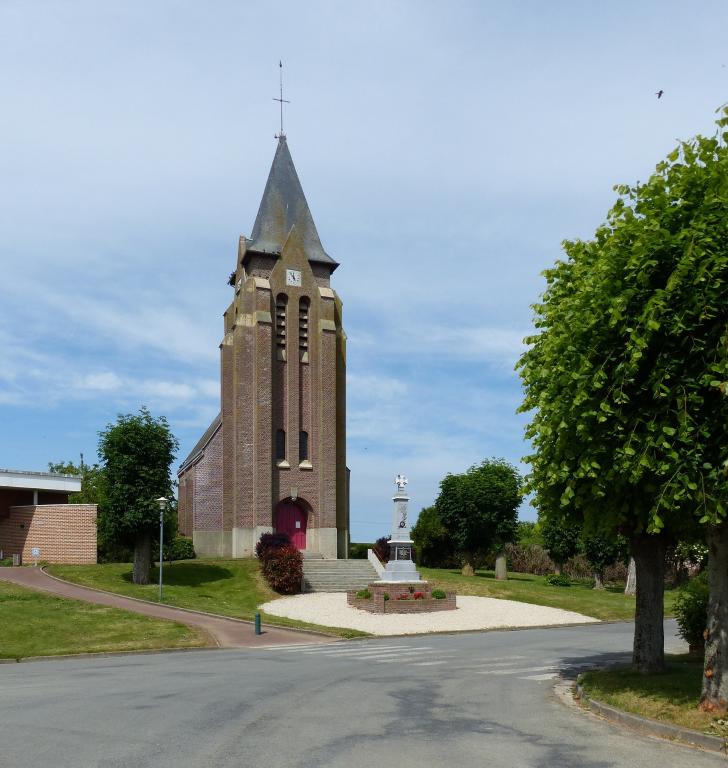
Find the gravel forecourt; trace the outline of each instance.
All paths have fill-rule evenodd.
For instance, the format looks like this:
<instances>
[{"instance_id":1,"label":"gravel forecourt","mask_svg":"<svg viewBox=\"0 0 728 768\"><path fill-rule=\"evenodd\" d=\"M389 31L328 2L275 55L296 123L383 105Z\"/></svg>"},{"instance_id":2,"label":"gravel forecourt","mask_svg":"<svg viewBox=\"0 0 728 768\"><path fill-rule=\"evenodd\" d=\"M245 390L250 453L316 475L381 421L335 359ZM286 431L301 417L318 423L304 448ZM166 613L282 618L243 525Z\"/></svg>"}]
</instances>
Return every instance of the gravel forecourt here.
<instances>
[{"instance_id":1,"label":"gravel forecourt","mask_svg":"<svg viewBox=\"0 0 728 768\"><path fill-rule=\"evenodd\" d=\"M456 596L457 610L422 614L376 615L347 605L347 597L345 593L316 592L277 599L258 606L268 614L332 627L353 629L383 636L388 635L422 634L432 632L439 632L594 623L600 620L574 612L514 601L472 596Z\"/></svg>"}]
</instances>

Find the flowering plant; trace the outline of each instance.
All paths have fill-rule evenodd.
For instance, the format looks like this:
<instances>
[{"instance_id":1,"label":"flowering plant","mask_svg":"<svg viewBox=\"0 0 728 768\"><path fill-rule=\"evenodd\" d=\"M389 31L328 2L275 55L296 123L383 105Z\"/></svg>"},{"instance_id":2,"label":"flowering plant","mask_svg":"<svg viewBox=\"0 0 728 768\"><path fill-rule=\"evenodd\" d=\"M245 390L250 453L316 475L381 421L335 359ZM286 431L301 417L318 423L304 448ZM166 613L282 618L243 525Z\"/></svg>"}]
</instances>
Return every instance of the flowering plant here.
<instances>
[{"instance_id":1,"label":"flowering plant","mask_svg":"<svg viewBox=\"0 0 728 768\"><path fill-rule=\"evenodd\" d=\"M417 600L420 599L424 599L424 593L422 592L415 592L413 595L413 599Z\"/></svg>"},{"instance_id":2,"label":"flowering plant","mask_svg":"<svg viewBox=\"0 0 728 768\"><path fill-rule=\"evenodd\" d=\"M397 600L406 600L410 599L410 594L408 593L402 593L396 597Z\"/></svg>"}]
</instances>

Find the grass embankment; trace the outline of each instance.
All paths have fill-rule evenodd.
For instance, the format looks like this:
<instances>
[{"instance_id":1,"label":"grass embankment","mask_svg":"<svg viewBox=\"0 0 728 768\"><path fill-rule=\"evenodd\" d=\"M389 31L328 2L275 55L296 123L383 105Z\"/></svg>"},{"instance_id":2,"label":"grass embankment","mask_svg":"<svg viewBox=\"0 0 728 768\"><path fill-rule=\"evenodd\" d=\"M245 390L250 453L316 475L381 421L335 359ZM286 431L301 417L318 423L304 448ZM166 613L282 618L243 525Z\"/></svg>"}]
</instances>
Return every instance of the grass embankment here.
<instances>
[{"instance_id":1,"label":"grass embankment","mask_svg":"<svg viewBox=\"0 0 728 768\"><path fill-rule=\"evenodd\" d=\"M182 624L155 619L121 610L52 596L5 582L0 582L0 614L2 621L0 632L0 658L23 658L35 656L196 647L206 646L209 642L202 634Z\"/></svg>"},{"instance_id":2,"label":"grass embankment","mask_svg":"<svg viewBox=\"0 0 728 768\"><path fill-rule=\"evenodd\" d=\"M573 581L570 587L549 586L545 582L545 577L519 573L510 573L507 581L497 581L492 571L478 570L474 577L463 577L458 570L419 568L423 577L443 589L455 590L459 594L480 596L519 601L572 611L602 620L632 620L634 616L635 597L624 596L622 586L608 586L603 590L593 590L591 580ZM671 616L676 592L672 590L665 590L665 616Z\"/></svg>"},{"instance_id":3,"label":"grass embankment","mask_svg":"<svg viewBox=\"0 0 728 768\"><path fill-rule=\"evenodd\" d=\"M625 668L597 671L585 673L580 679L584 691L589 697L630 713L721 737L728 738L728 721L716 715L697 710L701 690L703 663L702 657L694 655L667 655L667 672L655 675L642 675Z\"/></svg>"},{"instance_id":4,"label":"grass embankment","mask_svg":"<svg viewBox=\"0 0 728 768\"><path fill-rule=\"evenodd\" d=\"M269 588L260 573L257 558L229 560L200 560L180 561L164 565L163 578L163 602L169 605L249 620L253 619L259 605L281 596ZM137 585L132 582L132 565L127 563L73 566L56 565L46 568L51 574L78 584L156 602L158 595L158 568L152 568L150 585ZM314 629L343 637L358 637L368 634L354 630L325 627L261 613L262 622L283 627Z\"/></svg>"}]
</instances>

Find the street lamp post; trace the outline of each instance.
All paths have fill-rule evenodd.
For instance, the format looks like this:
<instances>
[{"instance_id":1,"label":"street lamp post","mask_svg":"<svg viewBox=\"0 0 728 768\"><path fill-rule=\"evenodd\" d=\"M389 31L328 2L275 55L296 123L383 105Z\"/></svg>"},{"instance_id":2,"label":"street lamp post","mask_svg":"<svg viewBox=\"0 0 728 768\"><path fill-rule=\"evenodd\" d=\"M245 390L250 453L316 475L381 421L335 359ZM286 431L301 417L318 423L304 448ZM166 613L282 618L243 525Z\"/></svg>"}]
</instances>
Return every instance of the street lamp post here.
<instances>
[{"instance_id":1,"label":"street lamp post","mask_svg":"<svg viewBox=\"0 0 728 768\"><path fill-rule=\"evenodd\" d=\"M160 497L157 501L160 512L159 516L160 530L159 559L159 583L158 598L160 603L162 601L163 585L163 536L164 532L163 528L164 522L164 513L166 509L168 500L164 497Z\"/></svg>"}]
</instances>

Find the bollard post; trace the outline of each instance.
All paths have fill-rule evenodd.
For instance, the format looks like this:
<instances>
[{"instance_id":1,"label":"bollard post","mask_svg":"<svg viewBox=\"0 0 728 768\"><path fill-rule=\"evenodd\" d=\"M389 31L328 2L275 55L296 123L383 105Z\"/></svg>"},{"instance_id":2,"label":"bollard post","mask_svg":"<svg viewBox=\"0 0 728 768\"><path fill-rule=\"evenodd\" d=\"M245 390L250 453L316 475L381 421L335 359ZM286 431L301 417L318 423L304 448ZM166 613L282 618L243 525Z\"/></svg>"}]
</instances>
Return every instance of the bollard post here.
<instances>
[{"instance_id":1,"label":"bollard post","mask_svg":"<svg viewBox=\"0 0 728 768\"><path fill-rule=\"evenodd\" d=\"M255 633L256 635L260 635L262 634L261 625L261 620L260 613L256 613L255 616Z\"/></svg>"}]
</instances>

